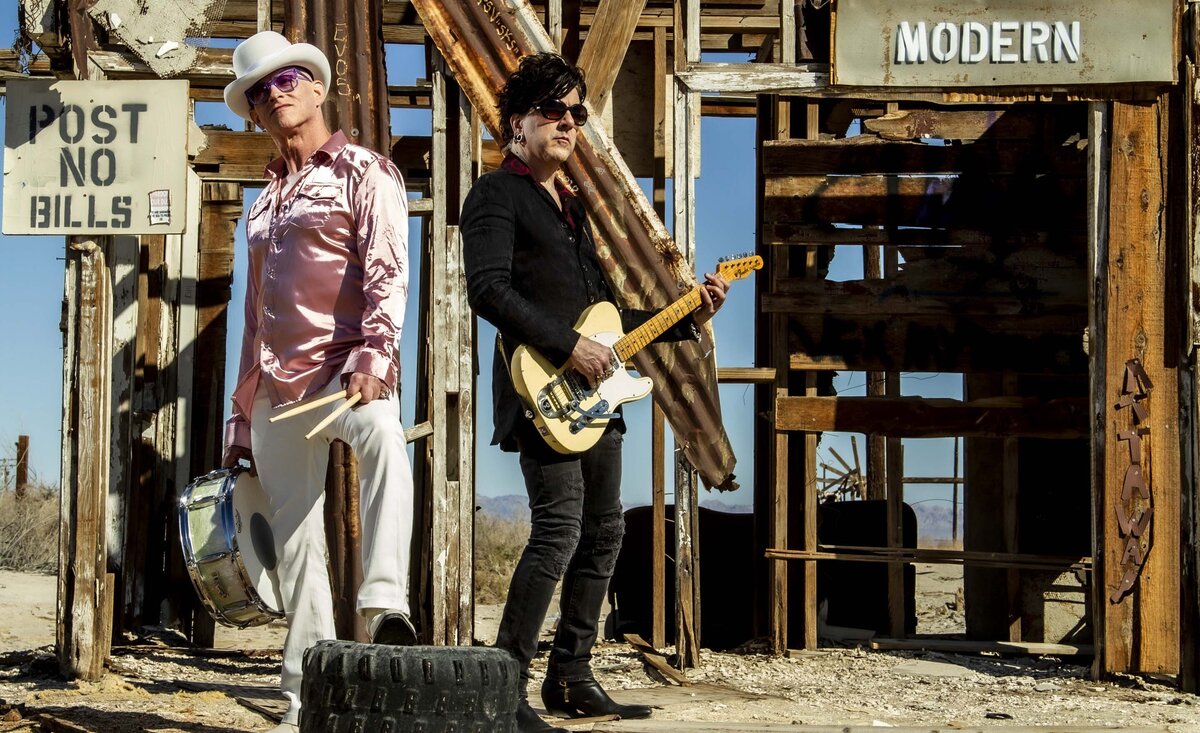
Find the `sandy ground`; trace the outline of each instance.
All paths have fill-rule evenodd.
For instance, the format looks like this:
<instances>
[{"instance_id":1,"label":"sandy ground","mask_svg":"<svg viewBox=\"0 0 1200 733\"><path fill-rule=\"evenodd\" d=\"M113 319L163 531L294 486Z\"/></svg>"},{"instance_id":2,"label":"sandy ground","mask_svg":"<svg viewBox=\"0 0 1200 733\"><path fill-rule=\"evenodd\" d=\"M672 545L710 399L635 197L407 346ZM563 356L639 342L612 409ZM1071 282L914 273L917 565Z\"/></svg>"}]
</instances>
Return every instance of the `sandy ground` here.
<instances>
[{"instance_id":1,"label":"sandy ground","mask_svg":"<svg viewBox=\"0 0 1200 733\"><path fill-rule=\"evenodd\" d=\"M701 668L687 673L694 687L667 686L626 644L600 644L593 665L600 680L619 699L656 705L655 718L661 720L751 723L938 727L1039 725L1130 726L1182 733L1200 731L1200 698L1136 677L1099 684L1088 679L1086 660L917 653L880 653L856 647L833 647L783 658L771 657L752 647L737 654L704 652ZM0 731L82 730L109 733L141 731L208 733L266 731L274 724L220 692L182 692L174 679L245 685L276 685L283 628L280 624L244 631L219 629L218 646L227 650L262 650L249 655L226 651L199 653L161 644L178 641L167 632L113 655L110 674L98 683L66 683L57 678L53 656L55 583L54 577L0 572ZM920 632L961 632L962 616L956 601L962 573L951 567L917 566ZM486 605L477 611L477 637L492 640L501 608ZM79 728L39 727L36 716L48 713ZM544 670L544 658L534 663L533 686L539 683Z\"/></svg>"}]
</instances>

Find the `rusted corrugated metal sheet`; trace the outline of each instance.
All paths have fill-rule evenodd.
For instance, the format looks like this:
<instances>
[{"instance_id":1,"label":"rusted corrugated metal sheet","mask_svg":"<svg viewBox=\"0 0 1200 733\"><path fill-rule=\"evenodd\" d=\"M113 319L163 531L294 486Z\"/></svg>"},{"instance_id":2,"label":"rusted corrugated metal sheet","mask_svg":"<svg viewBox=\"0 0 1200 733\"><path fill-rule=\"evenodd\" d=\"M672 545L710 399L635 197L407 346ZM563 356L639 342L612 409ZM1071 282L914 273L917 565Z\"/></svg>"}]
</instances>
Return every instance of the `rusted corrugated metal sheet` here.
<instances>
[{"instance_id":1,"label":"rusted corrugated metal sheet","mask_svg":"<svg viewBox=\"0 0 1200 733\"><path fill-rule=\"evenodd\" d=\"M320 48L328 57L332 73L331 86L326 103L326 115L332 129L341 129L355 142L385 155L389 154L391 138L384 58L382 0L284 0L284 34L293 42L308 42Z\"/></svg>"},{"instance_id":2,"label":"rusted corrugated metal sheet","mask_svg":"<svg viewBox=\"0 0 1200 733\"><path fill-rule=\"evenodd\" d=\"M693 287L697 280L604 131L596 114L592 116L580 135L575 155L566 163L566 172L579 189L596 229L600 260L619 299L628 307L643 308L663 307L673 300L680 287ZM512 0L511 5L487 0L413 0L429 33L493 136L500 138L497 92L523 55L554 50L549 38L525 0ZM722 423L710 330L706 343L654 346L633 358L639 370L654 380L667 417L687 456L708 486L732 490L735 459Z\"/></svg>"}]
</instances>

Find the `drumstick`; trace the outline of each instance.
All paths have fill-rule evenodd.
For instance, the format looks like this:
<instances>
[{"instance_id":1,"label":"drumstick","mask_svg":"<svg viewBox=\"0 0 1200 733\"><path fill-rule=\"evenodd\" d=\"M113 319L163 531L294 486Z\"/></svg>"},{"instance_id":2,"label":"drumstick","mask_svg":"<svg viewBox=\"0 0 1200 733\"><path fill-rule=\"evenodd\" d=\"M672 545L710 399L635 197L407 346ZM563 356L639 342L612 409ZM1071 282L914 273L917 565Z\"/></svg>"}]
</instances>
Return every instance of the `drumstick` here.
<instances>
[{"instance_id":1,"label":"drumstick","mask_svg":"<svg viewBox=\"0 0 1200 733\"><path fill-rule=\"evenodd\" d=\"M305 439L308 440L325 427L344 412L360 401L361 397L361 393L357 393L348 399L316 425L310 432L305 435Z\"/></svg>"},{"instance_id":2,"label":"drumstick","mask_svg":"<svg viewBox=\"0 0 1200 733\"><path fill-rule=\"evenodd\" d=\"M269 419L269 422L274 423L278 421L298 415L338 400L346 396L346 390L342 390L338 392L315 400L311 402L299 405Z\"/></svg>"}]
</instances>

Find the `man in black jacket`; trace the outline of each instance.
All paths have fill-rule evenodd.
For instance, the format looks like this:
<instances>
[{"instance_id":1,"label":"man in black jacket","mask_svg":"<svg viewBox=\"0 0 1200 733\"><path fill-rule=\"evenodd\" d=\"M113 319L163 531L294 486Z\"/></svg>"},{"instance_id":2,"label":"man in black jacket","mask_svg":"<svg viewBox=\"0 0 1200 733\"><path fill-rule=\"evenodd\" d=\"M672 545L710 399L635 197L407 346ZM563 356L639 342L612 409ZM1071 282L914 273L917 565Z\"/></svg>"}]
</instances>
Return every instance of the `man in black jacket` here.
<instances>
[{"instance_id":1,"label":"man in black jacket","mask_svg":"<svg viewBox=\"0 0 1200 733\"><path fill-rule=\"evenodd\" d=\"M570 716L619 715L623 718L648 717L650 707L614 703L594 680L589 666L600 612L624 532L620 493L621 447L624 422L617 416L594 447L580 454L562 455L552 450L538 434L512 384L506 359L517 345L530 345L557 366L568 365L594 384L612 367L613 350L577 333L572 327L587 306L615 299L602 274L583 204L556 174L574 149L579 127L587 120L586 85L578 69L553 53L524 58L499 95L502 130L508 153L499 170L479 178L466 198L460 223L470 304L477 314L497 326L505 348L498 343L493 368L494 444L519 452L531 510L531 535L513 576L496 644L512 653L523 669L518 724L521 733L553 730L534 713L525 699L529 664L536 651L538 635L559 579L563 579L560 619L541 696L548 710ZM695 325L708 321L724 301L728 283L710 274L701 290L703 306L660 338L667 341L699 337ZM649 313L625 310L621 315L626 332L645 320Z\"/></svg>"}]
</instances>

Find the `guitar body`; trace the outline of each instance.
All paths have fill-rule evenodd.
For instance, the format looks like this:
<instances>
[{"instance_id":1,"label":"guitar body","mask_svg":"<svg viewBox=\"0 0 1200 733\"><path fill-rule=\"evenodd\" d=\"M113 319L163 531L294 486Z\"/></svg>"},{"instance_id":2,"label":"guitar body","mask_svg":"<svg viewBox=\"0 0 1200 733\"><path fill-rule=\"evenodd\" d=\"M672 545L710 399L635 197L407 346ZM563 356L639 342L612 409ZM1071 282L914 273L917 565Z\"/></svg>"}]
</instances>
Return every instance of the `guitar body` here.
<instances>
[{"instance_id":1,"label":"guitar body","mask_svg":"<svg viewBox=\"0 0 1200 733\"><path fill-rule=\"evenodd\" d=\"M510 362L511 374L516 391L532 411L535 425L539 433L553 449L562 454L573 454L588 450L598 441L619 405L643 398L652 392L653 382L649 377L636 377L629 373L623 364L618 363L612 374L593 389L587 384L587 380L570 369L557 369L537 351L523 345L516 347ZM624 336L619 312L612 303L603 301L586 308L574 327L577 332L611 348Z\"/></svg>"}]
</instances>

